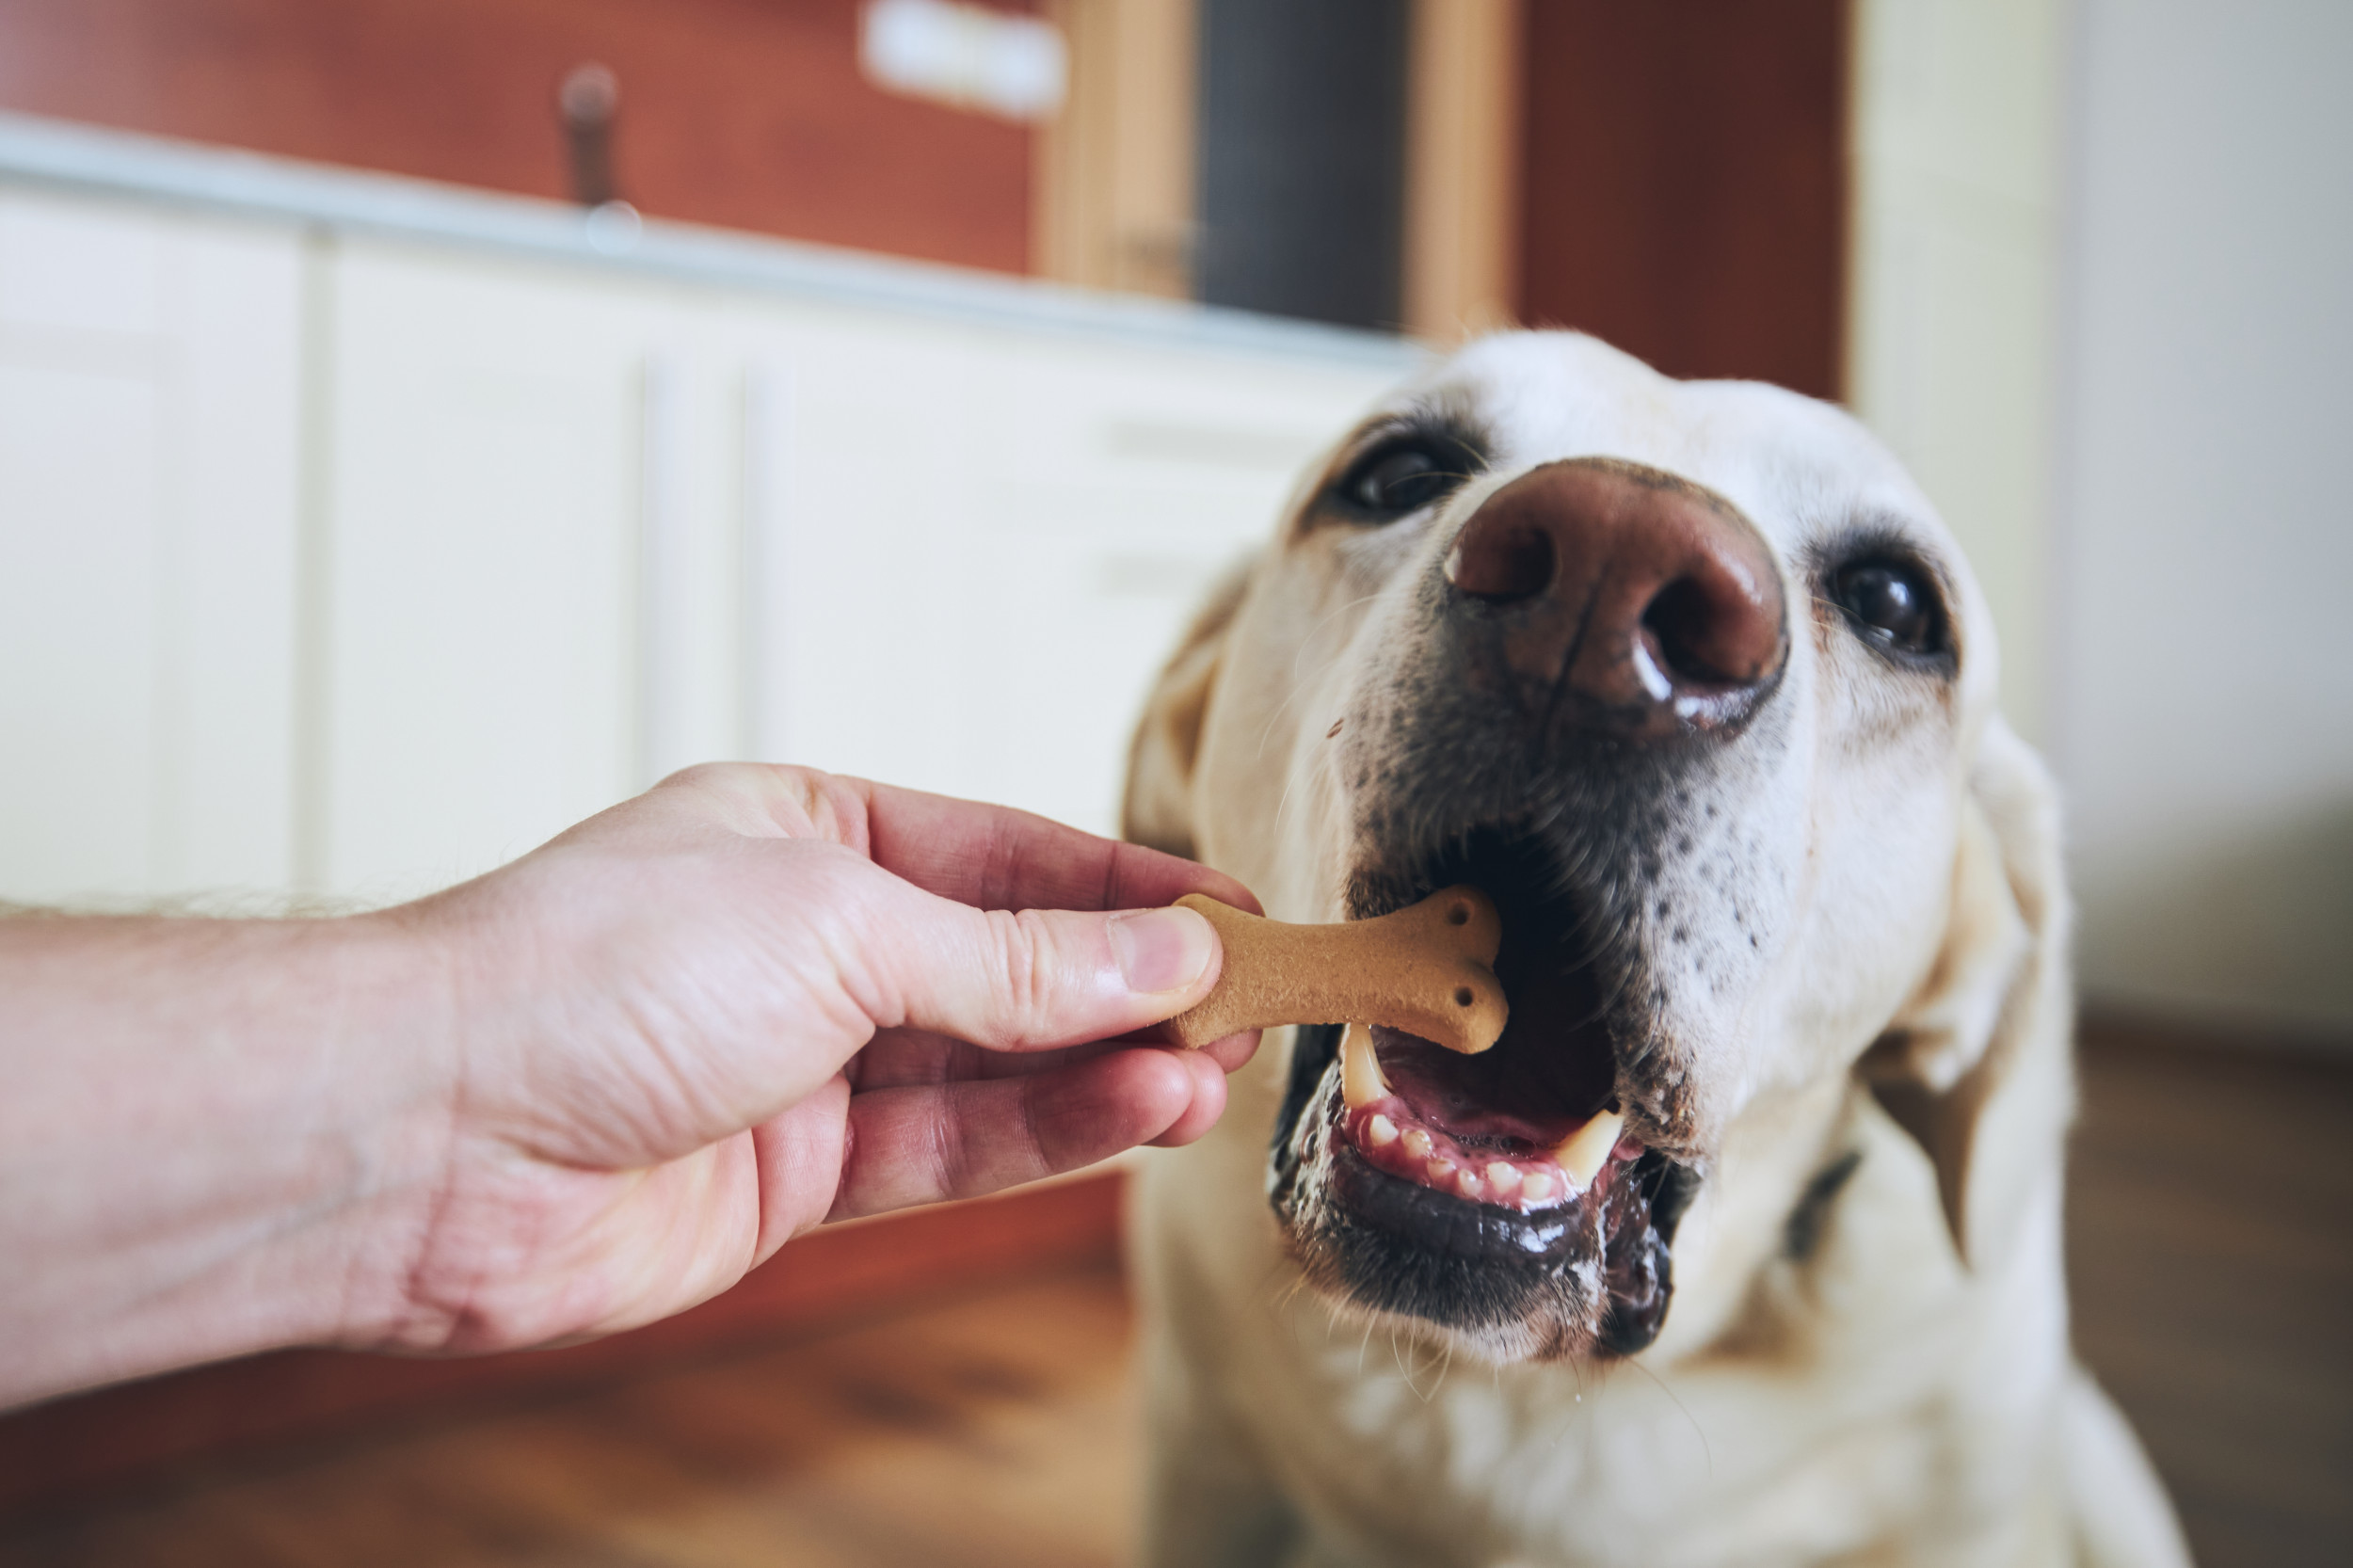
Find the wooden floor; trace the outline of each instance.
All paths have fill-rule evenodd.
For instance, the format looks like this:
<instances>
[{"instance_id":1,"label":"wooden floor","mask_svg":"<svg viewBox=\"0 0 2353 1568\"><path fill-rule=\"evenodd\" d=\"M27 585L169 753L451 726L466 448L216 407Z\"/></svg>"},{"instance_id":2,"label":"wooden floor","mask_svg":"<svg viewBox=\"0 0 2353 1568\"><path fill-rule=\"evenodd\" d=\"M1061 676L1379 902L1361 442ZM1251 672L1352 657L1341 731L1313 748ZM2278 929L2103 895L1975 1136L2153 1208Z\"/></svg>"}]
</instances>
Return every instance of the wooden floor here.
<instances>
[{"instance_id":1,"label":"wooden floor","mask_svg":"<svg viewBox=\"0 0 2353 1568\"><path fill-rule=\"evenodd\" d=\"M2072 1167L2069 1239L2077 1349L2134 1421L2176 1498L2199 1562L2210 1568L2343 1568L2353 1563L2353 1063L2169 1046L2114 1028L2089 1032L2083 1055L2084 1105Z\"/></svg>"},{"instance_id":2,"label":"wooden floor","mask_svg":"<svg viewBox=\"0 0 2353 1568\"><path fill-rule=\"evenodd\" d=\"M187 1568L832 1568L952 1565L1070 1568L1120 1561L1134 1504L1132 1416L1124 1374L1128 1312L1117 1276L1099 1271L1070 1275L528 1407L352 1442L337 1451L178 1478L168 1487L0 1535L0 1563Z\"/></svg>"},{"instance_id":3,"label":"wooden floor","mask_svg":"<svg viewBox=\"0 0 2353 1568\"><path fill-rule=\"evenodd\" d=\"M1125 1380L1128 1306L1115 1275L1084 1271L567 1395L356 1437L334 1448L174 1473L166 1483L0 1528L0 1564L180 1568L414 1565L458 1568L719 1568L723 1565L1081 1565L1122 1561L1134 1503L1134 1414ZM2089 1040L2071 1219L2079 1347L2134 1418L2177 1496L2206 1568L2343 1568L2353 1552L2353 1066L2165 1048L2108 1031Z\"/></svg>"}]
</instances>

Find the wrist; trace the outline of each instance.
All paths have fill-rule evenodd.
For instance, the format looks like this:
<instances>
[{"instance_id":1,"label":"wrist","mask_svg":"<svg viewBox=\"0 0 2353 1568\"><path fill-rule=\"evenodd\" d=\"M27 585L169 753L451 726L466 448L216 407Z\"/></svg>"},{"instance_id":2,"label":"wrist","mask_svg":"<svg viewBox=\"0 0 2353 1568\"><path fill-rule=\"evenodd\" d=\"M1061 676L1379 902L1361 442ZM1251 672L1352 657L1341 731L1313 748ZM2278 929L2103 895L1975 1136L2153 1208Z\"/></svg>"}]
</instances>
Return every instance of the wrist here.
<instances>
[{"instance_id":1,"label":"wrist","mask_svg":"<svg viewBox=\"0 0 2353 1568\"><path fill-rule=\"evenodd\" d=\"M410 1295L450 1176L463 1072L455 968L443 932L411 907L320 922L309 966L327 1013L317 1046L319 1067L335 1080L319 1097L326 1110L301 1267L309 1324L303 1341L362 1349L398 1347L414 1314Z\"/></svg>"}]
</instances>

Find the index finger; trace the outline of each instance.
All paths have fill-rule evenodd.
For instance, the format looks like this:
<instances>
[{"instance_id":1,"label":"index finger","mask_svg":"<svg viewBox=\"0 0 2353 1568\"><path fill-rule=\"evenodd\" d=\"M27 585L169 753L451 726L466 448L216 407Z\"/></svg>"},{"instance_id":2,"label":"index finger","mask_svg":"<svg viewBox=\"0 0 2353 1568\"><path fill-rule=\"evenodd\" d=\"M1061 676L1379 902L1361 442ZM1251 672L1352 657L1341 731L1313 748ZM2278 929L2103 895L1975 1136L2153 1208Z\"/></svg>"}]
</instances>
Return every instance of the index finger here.
<instances>
[{"instance_id":1,"label":"index finger","mask_svg":"<svg viewBox=\"0 0 2353 1568\"><path fill-rule=\"evenodd\" d=\"M1088 911L1160 907L1195 891L1257 914L1263 908L1247 888L1230 876L1179 856L1104 838L1022 810L866 782L869 849L876 864L933 893L982 909L1064 909Z\"/></svg>"}]
</instances>

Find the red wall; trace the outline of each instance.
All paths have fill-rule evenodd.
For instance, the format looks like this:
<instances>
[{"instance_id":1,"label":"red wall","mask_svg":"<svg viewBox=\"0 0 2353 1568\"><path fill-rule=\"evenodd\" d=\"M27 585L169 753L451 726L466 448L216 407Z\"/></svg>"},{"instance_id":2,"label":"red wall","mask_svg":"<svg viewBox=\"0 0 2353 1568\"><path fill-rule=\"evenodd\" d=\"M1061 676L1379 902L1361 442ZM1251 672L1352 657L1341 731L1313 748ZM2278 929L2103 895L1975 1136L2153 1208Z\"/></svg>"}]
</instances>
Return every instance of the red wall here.
<instances>
[{"instance_id":1,"label":"red wall","mask_svg":"<svg viewBox=\"0 0 2353 1568\"><path fill-rule=\"evenodd\" d=\"M1845 151L1848 0L1535 0L1528 8L1521 319L1586 328L1675 376L1756 377L1825 397L1839 394L1847 216Z\"/></svg>"},{"instance_id":2,"label":"red wall","mask_svg":"<svg viewBox=\"0 0 2353 1568\"><path fill-rule=\"evenodd\" d=\"M0 0L0 107L546 197L569 195L565 144L553 109L554 86L573 65L596 59L616 72L622 90L615 158L621 192L649 214L1015 272L1029 268L1030 132L1019 126L888 95L864 83L855 64L856 0Z\"/></svg>"}]
</instances>

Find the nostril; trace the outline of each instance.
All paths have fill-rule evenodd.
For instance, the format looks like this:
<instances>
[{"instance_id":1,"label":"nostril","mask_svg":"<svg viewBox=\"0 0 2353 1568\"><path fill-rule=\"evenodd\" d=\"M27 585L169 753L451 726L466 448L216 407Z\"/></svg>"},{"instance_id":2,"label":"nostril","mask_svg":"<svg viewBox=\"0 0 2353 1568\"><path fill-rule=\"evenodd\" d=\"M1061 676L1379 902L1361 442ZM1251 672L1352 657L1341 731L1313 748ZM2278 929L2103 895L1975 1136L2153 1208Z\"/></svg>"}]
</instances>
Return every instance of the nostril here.
<instances>
[{"instance_id":1,"label":"nostril","mask_svg":"<svg viewBox=\"0 0 2353 1568\"><path fill-rule=\"evenodd\" d=\"M1772 546L1729 500L1667 472L1614 458L1563 458L1530 470L1484 499L1457 532L1443 565L1449 629L1461 642L1465 675L1479 687L1523 706L1533 722L1610 730L1641 743L1734 727L1756 708L1789 656L1788 596Z\"/></svg>"},{"instance_id":2,"label":"nostril","mask_svg":"<svg viewBox=\"0 0 2353 1568\"><path fill-rule=\"evenodd\" d=\"M1462 594L1495 602L1519 601L1543 594L1551 586L1557 567L1556 548L1549 532L1539 527L1482 526L1488 520L1475 519L1459 538L1445 564L1446 580Z\"/></svg>"},{"instance_id":3,"label":"nostril","mask_svg":"<svg viewBox=\"0 0 2353 1568\"><path fill-rule=\"evenodd\" d=\"M1742 639L1727 636L1726 620L1738 615L1737 607L1721 605L1698 579L1686 575L1672 582L1656 596L1641 616L1641 626L1656 646L1659 663L1678 680L1700 684L1740 684L1758 679L1757 661L1745 656L1746 650L1731 646Z\"/></svg>"}]
</instances>

